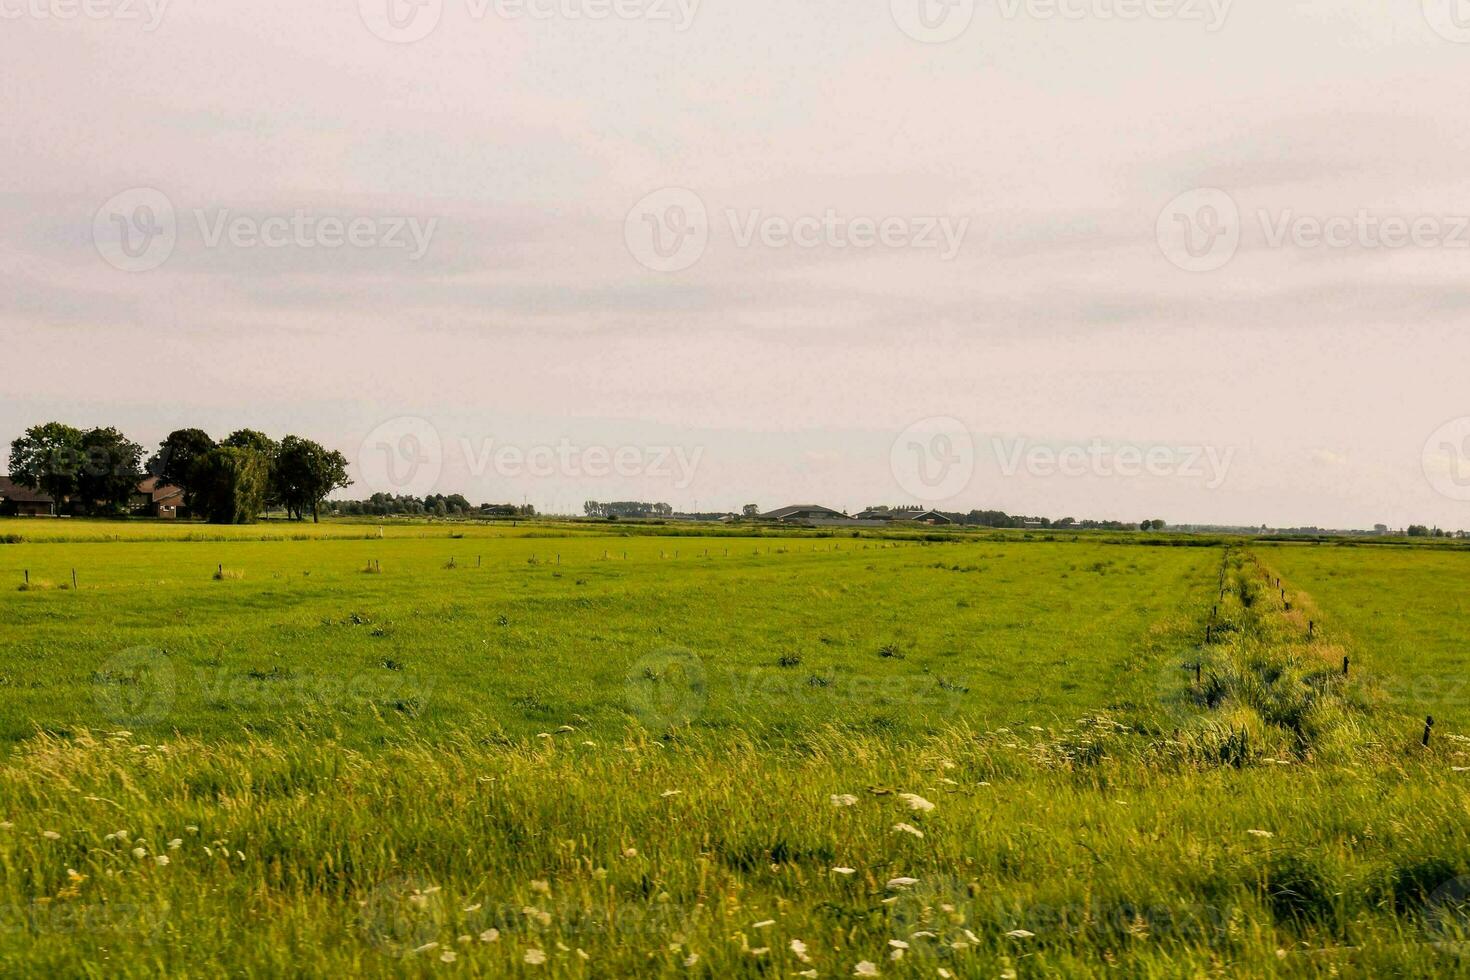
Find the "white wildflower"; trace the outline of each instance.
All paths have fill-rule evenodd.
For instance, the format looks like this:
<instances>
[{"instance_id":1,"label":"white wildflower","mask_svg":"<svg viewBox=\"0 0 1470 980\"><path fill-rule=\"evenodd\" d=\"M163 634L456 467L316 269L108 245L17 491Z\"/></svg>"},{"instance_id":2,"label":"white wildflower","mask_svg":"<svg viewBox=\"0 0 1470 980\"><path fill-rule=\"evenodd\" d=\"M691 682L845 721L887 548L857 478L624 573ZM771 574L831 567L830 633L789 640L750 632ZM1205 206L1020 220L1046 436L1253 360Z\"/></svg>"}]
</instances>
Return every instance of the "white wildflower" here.
<instances>
[{"instance_id":1,"label":"white wildflower","mask_svg":"<svg viewBox=\"0 0 1470 980\"><path fill-rule=\"evenodd\" d=\"M935 804L916 794L912 793L902 793L897 796L908 805L910 809L919 812L929 812L935 810Z\"/></svg>"}]
</instances>

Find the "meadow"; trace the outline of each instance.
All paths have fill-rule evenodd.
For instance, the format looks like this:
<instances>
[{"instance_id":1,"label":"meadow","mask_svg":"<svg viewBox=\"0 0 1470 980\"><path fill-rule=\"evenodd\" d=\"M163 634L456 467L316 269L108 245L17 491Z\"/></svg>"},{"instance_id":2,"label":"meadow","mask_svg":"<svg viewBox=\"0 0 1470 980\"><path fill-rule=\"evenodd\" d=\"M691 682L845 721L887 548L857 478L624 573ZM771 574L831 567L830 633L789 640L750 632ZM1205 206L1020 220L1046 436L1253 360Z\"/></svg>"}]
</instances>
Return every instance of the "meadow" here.
<instances>
[{"instance_id":1,"label":"meadow","mask_svg":"<svg viewBox=\"0 0 1470 980\"><path fill-rule=\"evenodd\" d=\"M1422 976L1470 973L1469 745L1456 689L1405 687L1403 676L1464 673L1452 640L1465 552L1314 547L1177 539L1171 548L1124 536L720 534L578 527L323 524L296 537L266 525L211 537L205 528L15 522L21 542L0 546L0 973L73 975L898 976ZM1391 620L1371 612L1388 587L1400 598ZM1429 746L1422 745L1426 703L1439 713Z\"/></svg>"}]
</instances>

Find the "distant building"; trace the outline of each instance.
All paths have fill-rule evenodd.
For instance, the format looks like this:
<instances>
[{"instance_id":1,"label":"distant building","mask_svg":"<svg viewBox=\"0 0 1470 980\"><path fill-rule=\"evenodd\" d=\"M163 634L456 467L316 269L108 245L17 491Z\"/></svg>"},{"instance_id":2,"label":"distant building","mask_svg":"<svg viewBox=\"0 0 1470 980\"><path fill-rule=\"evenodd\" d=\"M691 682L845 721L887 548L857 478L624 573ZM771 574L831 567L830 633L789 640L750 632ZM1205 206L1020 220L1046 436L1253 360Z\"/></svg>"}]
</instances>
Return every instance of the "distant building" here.
<instances>
[{"instance_id":1,"label":"distant building","mask_svg":"<svg viewBox=\"0 0 1470 980\"><path fill-rule=\"evenodd\" d=\"M849 520L848 516L833 509L817 505L794 505L785 507L760 515L760 520L788 523L814 521Z\"/></svg>"},{"instance_id":2,"label":"distant building","mask_svg":"<svg viewBox=\"0 0 1470 980\"><path fill-rule=\"evenodd\" d=\"M20 486L7 477L0 477L0 514L12 516L54 516L56 513L55 500L49 495Z\"/></svg>"},{"instance_id":3,"label":"distant building","mask_svg":"<svg viewBox=\"0 0 1470 980\"><path fill-rule=\"evenodd\" d=\"M956 523L952 518L936 510L930 510L916 513L910 512L904 512L898 519L932 525L950 525Z\"/></svg>"},{"instance_id":4,"label":"distant building","mask_svg":"<svg viewBox=\"0 0 1470 980\"><path fill-rule=\"evenodd\" d=\"M133 498L132 509L133 513L154 518L170 520L177 518L184 506L184 491L177 486L163 483L158 477L150 476L139 483Z\"/></svg>"}]
</instances>

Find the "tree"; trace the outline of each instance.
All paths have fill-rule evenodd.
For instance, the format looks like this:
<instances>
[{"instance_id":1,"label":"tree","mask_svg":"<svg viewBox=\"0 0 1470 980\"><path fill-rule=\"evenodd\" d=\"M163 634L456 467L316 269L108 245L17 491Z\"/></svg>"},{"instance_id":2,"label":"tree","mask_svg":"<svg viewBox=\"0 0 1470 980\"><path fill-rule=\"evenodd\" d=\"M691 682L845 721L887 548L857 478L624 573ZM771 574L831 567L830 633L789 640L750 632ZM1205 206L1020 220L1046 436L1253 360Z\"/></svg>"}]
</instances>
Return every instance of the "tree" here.
<instances>
[{"instance_id":1,"label":"tree","mask_svg":"<svg viewBox=\"0 0 1470 980\"><path fill-rule=\"evenodd\" d=\"M28 428L22 437L12 441L9 459L10 478L20 485L51 496L59 507L77 492L77 482L82 454L82 432L75 428L56 421Z\"/></svg>"},{"instance_id":2,"label":"tree","mask_svg":"<svg viewBox=\"0 0 1470 980\"><path fill-rule=\"evenodd\" d=\"M742 509L742 516L746 518L755 518L760 516L760 507L756 504L745 504Z\"/></svg>"},{"instance_id":3,"label":"tree","mask_svg":"<svg viewBox=\"0 0 1470 980\"><path fill-rule=\"evenodd\" d=\"M347 460L340 452L330 451L312 441L289 435L282 440L275 462L274 482L281 501L298 520L303 519L305 510L310 508L314 522L319 522L319 508L322 501L335 490L350 486L352 482L347 473Z\"/></svg>"},{"instance_id":4,"label":"tree","mask_svg":"<svg viewBox=\"0 0 1470 980\"><path fill-rule=\"evenodd\" d=\"M141 446L127 439L118 429L108 427L89 429L81 435L82 457L76 480L77 497L94 513L117 513L125 511L143 476L141 466L143 451Z\"/></svg>"},{"instance_id":5,"label":"tree","mask_svg":"<svg viewBox=\"0 0 1470 980\"><path fill-rule=\"evenodd\" d=\"M208 434L197 428L172 431L159 446L158 450L148 463L147 471L165 484L176 486L184 491L185 506L191 510L195 509L192 473L196 461L215 447L215 442Z\"/></svg>"},{"instance_id":6,"label":"tree","mask_svg":"<svg viewBox=\"0 0 1470 980\"><path fill-rule=\"evenodd\" d=\"M281 505L282 498L275 471L275 463L280 451L280 443L260 431L246 428L232 432L222 441L221 445L250 450L258 453L266 459L271 471L271 476L265 499L265 508L270 509Z\"/></svg>"},{"instance_id":7,"label":"tree","mask_svg":"<svg viewBox=\"0 0 1470 980\"><path fill-rule=\"evenodd\" d=\"M229 446L219 446L197 459L189 477L195 485L198 505L212 524L253 524L265 506L271 475L270 460L255 450Z\"/></svg>"},{"instance_id":8,"label":"tree","mask_svg":"<svg viewBox=\"0 0 1470 980\"><path fill-rule=\"evenodd\" d=\"M250 429L243 429L234 431L224 439L221 444L227 446L252 450L259 453L269 459L273 459L279 452L280 444L263 433Z\"/></svg>"}]
</instances>

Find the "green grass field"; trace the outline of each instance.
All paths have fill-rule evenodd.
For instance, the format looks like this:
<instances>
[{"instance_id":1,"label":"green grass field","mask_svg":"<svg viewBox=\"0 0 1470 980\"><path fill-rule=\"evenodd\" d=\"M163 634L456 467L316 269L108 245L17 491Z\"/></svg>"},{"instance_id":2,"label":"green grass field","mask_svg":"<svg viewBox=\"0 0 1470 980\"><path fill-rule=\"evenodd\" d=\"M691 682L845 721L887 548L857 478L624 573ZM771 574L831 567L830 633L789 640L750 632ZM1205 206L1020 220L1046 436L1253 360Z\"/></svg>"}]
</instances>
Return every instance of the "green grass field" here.
<instances>
[{"instance_id":1,"label":"green grass field","mask_svg":"<svg viewBox=\"0 0 1470 980\"><path fill-rule=\"evenodd\" d=\"M215 530L185 525L0 522L0 600L0 737L7 743L0 771L0 973L36 975L937 976L1431 976L1470 970L1470 742L1458 689L1413 678L1463 676L1467 663L1454 644L1467 553L1446 550L1194 544L1161 548L1127 536L912 535L891 539L536 525L334 524ZM1429 748L1420 745L1424 714L1438 717Z\"/></svg>"}]
</instances>

